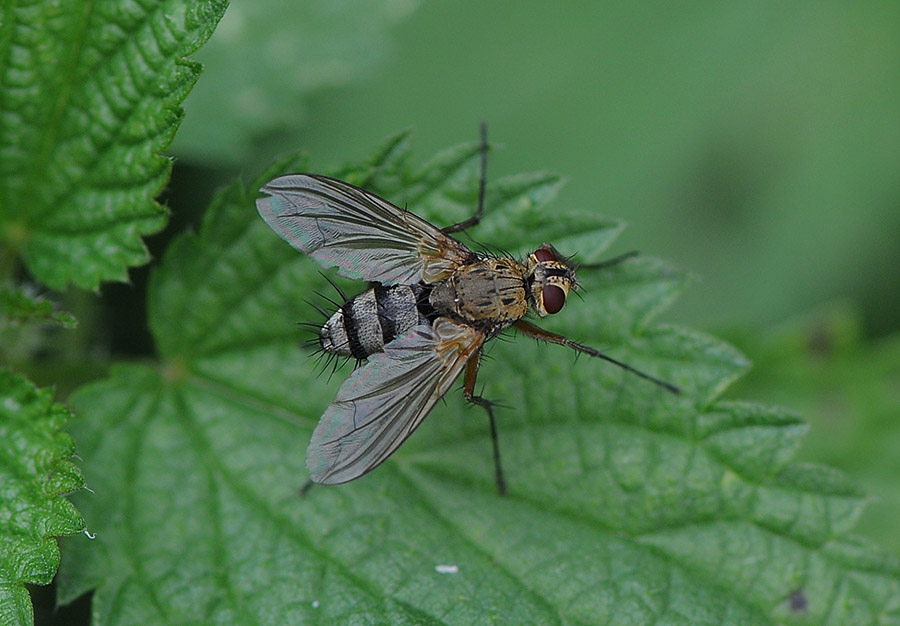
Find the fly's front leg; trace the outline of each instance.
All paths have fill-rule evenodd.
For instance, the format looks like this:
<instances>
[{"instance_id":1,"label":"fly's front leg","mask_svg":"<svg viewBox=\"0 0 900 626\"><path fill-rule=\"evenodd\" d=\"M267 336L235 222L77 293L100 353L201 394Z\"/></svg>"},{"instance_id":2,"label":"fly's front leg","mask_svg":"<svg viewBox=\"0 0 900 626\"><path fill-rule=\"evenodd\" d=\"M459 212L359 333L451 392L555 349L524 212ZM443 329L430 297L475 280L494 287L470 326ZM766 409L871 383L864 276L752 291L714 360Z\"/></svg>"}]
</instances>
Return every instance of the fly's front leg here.
<instances>
[{"instance_id":1,"label":"fly's front leg","mask_svg":"<svg viewBox=\"0 0 900 626\"><path fill-rule=\"evenodd\" d=\"M486 175L488 146L487 139L487 127L486 122L482 122L480 126L480 135L481 139L480 154L480 168L479 191L478 201L476 213L471 217L461 222L446 227L440 230L446 234L449 234L462 231L474 226L479 223L483 213L486 188Z\"/></svg>"},{"instance_id":2,"label":"fly's front leg","mask_svg":"<svg viewBox=\"0 0 900 626\"><path fill-rule=\"evenodd\" d=\"M523 320L519 320L513 325L516 330L535 339L565 346L593 357L602 359L663 388L675 394L679 394L680 390L677 386L650 375L591 347L580 344L565 337L551 332Z\"/></svg>"},{"instance_id":3,"label":"fly's front leg","mask_svg":"<svg viewBox=\"0 0 900 626\"><path fill-rule=\"evenodd\" d=\"M480 396L474 395L474 390L480 363L481 349L468 361L465 374L463 391L465 399L486 409L489 416L497 488L500 495L506 495L506 486L502 469L496 424L492 408L496 404Z\"/></svg>"}]
</instances>

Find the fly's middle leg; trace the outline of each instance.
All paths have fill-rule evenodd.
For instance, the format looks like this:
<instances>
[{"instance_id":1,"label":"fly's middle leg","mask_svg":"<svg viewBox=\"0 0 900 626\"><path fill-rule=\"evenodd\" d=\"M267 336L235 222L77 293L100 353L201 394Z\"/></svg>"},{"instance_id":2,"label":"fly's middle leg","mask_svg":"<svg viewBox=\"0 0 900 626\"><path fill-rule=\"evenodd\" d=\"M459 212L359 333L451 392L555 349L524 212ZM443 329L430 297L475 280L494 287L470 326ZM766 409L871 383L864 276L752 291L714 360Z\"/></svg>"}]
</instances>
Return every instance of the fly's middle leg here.
<instances>
[{"instance_id":1,"label":"fly's middle leg","mask_svg":"<svg viewBox=\"0 0 900 626\"><path fill-rule=\"evenodd\" d=\"M487 138L487 126L486 122L482 122L480 126L480 163L479 192L476 213L471 217L461 222L446 227L441 229L445 234L449 234L463 231L478 224L479 223L483 213L486 188L486 176L488 147Z\"/></svg>"},{"instance_id":2,"label":"fly's middle leg","mask_svg":"<svg viewBox=\"0 0 900 626\"><path fill-rule=\"evenodd\" d=\"M474 394L474 390L481 356L481 349L472 357L467 364L464 380L464 386L463 393L466 400L483 407L488 412L491 434L496 483L499 495L506 495L506 485L502 468L496 422L492 407L497 404Z\"/></svg>"}]
</instances>

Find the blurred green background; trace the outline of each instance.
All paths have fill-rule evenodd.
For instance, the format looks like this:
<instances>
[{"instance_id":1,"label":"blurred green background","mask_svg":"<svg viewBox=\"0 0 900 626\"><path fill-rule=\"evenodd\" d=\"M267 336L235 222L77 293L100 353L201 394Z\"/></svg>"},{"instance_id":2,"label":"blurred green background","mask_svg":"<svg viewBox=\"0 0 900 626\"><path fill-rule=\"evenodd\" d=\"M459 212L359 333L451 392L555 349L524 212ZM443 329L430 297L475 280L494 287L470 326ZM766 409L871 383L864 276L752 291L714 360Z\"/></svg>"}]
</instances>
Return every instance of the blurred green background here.
<instances>
[{"instance_id":1,"label":"blurred green background","mask_svg":"<svg viewBox=\"0 0 900 626\"><path fill-rule=\"evenodd\" d=\"M207 68L186 103L187 116L171 150L178 158L169 199L175 219L204 207L212 188L237 174L247 178L280 154L308 150L315 170L362 157L387 135L401 128L415 128L415 153L423 160L438 150L476 137L479 121L488 120L491 140L500 146L491 156L489 177L547 168L570 177L554 206L585 206L630 222L614 253L635 248L697 274L701 279L663 319L725 335L757 362L757 370L731 392L730 396L778 403L798 411L813 427L802 457L849 470L876 499L860 529L900 554L895 524L900 512L900 344L894 337L900 327L900 8L899 2L577 2L416 2L412 0L293 2L234 0L214 38L197 55Z\"/></svg>"}]
</instances>

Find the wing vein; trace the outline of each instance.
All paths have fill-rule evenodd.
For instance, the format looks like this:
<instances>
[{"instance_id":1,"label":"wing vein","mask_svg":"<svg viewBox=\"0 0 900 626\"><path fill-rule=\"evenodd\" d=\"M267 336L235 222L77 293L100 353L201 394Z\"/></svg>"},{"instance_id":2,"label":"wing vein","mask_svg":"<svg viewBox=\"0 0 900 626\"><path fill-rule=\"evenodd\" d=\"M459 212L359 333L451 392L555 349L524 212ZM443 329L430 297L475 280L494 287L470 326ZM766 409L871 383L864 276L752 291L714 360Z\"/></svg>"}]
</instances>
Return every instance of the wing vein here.
<instances>
[{"instance_id":1,"label":"wing vein","mask_svg":"<svg viewBox=\"0 0 900 626\"><path fill-rule=\"evenodd\" d=\"M370 356L367 363L353 372L340 388L336 399L326 410L312 436L307 455L307 464L313 481L328 484L343 483L361 476L388 458L418 426L436 403L445 393L486 339L485 334L467 325L445 318L440 318L432 325L418 325L386 346L384 351Z\"/></svg>"}]
</instances>

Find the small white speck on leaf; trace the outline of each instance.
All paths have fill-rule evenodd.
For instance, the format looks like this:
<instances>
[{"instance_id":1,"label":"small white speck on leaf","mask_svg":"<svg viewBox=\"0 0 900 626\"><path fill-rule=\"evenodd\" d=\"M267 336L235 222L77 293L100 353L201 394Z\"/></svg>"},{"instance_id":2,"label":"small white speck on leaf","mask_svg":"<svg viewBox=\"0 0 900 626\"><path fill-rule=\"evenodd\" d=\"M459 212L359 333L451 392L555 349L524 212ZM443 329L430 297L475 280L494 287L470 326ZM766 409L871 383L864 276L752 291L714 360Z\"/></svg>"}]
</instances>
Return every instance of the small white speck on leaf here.
<instances>
[{"instance_id":1,"label":"small white speck on leaf","mask_svg":"<svg viewBox=\"0 0 900 626\"><path fill-rule=\"evenodd\" d=\"M440 564L435 566L435 572L442 574L454 574L458 573L459 569L457 565L444 565Z\"/></svg>"}]
</instances>

